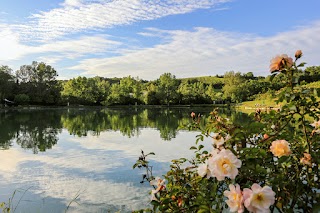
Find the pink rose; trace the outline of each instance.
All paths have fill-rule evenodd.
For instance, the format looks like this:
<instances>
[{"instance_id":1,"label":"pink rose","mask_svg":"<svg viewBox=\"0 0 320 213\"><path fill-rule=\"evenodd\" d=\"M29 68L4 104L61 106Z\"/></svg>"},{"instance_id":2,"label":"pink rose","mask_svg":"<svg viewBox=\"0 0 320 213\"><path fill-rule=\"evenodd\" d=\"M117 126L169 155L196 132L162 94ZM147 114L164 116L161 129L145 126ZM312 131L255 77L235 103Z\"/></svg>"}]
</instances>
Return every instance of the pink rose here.
<instances>
[{"instance_id":1,"label":"pink rose","mask_svg":"<svg viewBox=\"0 0 320 213\"><path fill-rule=\"evenodd\" d=\"M228 199L226 202L230 209L230 212L236 212L240 213L244 212L243 199L242 193L239 185L237 183L235 186L231 184L229 186L230 191L224 191L224 197L225 195Z\"/></svg>"},{"instance_id":2,"label":"pink rose","mask_svg":"<svg viewBox=\"0 0 320 213\"><path fill-rule=\"evenodd\" d=\"M293 64L293 59L285 54L282 55L278 56L277 56L271 60L270 68L270 72L280 71L286 68L290 68Z\"/></svg>"},{"instance_id":3,"label":"pink rose","mask_svg":"<svg viewBox=\"0 0 320 213\"><path fill-rule=\"evenodd\" d=\"M271 147L270 146L270 150L276 157L289 156L291 153L291 149L290 151L289 143L285 140L275 140L277 141L273 141Z\"/></svg>"},{"instance_id":4,"label":"pink rose","mask_svg":"<svg viewBox=\"0 0 320 213\"><path fill-rule=\"evenodd\" d=\"M252 189L245 188L243 191L244 204L248 211L255 213L266 212L270 212L270 211L269 207L274 204L275 200L275 192L268 186L261 187L261 186L255 183L254 183L251 188Z\"/></svg>"}]
</instances>

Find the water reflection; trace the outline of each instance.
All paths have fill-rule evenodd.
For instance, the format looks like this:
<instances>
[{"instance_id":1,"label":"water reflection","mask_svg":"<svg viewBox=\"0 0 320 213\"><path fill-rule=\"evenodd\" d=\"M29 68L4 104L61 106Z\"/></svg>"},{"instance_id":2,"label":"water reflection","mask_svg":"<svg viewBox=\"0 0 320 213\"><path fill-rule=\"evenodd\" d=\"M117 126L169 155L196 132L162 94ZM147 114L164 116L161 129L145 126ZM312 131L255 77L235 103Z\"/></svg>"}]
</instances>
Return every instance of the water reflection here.
<instances>
[{"instance_id":1,"label":"water reflection","mask_svg":"<svg viewBox=\"0 0 320 213\"><path fill-rule=\"evenodd\" d=\"M99 111L85 110L70 110L61 116L61 120L64 128L66 128L72 135L83 136L87 136L89 131L92 135L98 135L103 131L119 131L124 135L130 137L139 136L141 128L154 128L160 131L161 138L165 140L170 140L175 137L180 123L188 124L189 118L188 114L190 109L183 112L181 110L163 109L153 110L141 109L137 110L129 109L120 109L116 110L104 109Z\"/></svg>"},{"instance_id":2,"label":"water reflection","mask_svg":"<svg viewBox=\"0 0 320 213\"><path fill-rule=\"evenodd\" d=\"M121 109L114 110L108 109L81 109L19 110L0 112L0 155L2 159L0 166L0 201L7 201L15 189L31 187L19 205L17 212L63 212L68 204L80 190L81 194L78 201L81 205L72 205L68 212L115 212L119 210L126 212L145 207L149 201L149 186L139 184L143 171L131 169L142 148L147 152L155 151L157 155L150 159L157 176L163 174L168 170L170 160L181 157L190 158L194 153L188 148L194 144L195 136L199 133L187 131L184 127L190 120L190 112L195 111L206 116L211 109L197 109L185 108L183 109L133 109L129 110ZM243 114L233 114L229 111L224 111L233 119L242 119L247 117ZM212 141L208 139L207 143L209 146Z\"/></svg>"},{"instance_id":3,"label":"water reflection","mask_svg":"<svg viewBox=\"0 0 320 213\"><path fill-rule=\"evenodd\" d=\"M89 108L87 109L62 109L40 110L28 110L0 111L0 145L1 149L9 149L14 139L22 148L31 150L35 153L42 152L52 148L59 140L57 136L63 128L68 130L69 134L81 137L90 134L94 136L99 136L101 132L108 131L120 131L124 136L133 137L139 136L142 128L150 128L159 130L160 136L163 140L170 140L176 137L178 130L185 129L185 125L190 121L190 112L193 111L204 115L208 115L211 109L209 108L192 109L188 108L178 109L119 109L115 110L109 109L101 109L93 110ZM227 115L233 120L244 122L247 116L246 114L232 112L229 110L220 110Z\"/></svg>"},{"instance_id":4,"label":"water reflection","mask_svg":"<svg viewBox=\"0 0 320 213\"><path fill-rule=\"evenodd\" d=\"M39 151L43 152L47 150L52 148L58 141L57 133L58 134L61 132L62 126L60 119L62 114L60 111L40 110L35 111L23 110L21 111L6 111L0 113L0 145L2 149L8 149L12 145L12 141L14 138L17 144L19 144L23 148L32 150L36 155Z\"/></svg>"}]
</instances>

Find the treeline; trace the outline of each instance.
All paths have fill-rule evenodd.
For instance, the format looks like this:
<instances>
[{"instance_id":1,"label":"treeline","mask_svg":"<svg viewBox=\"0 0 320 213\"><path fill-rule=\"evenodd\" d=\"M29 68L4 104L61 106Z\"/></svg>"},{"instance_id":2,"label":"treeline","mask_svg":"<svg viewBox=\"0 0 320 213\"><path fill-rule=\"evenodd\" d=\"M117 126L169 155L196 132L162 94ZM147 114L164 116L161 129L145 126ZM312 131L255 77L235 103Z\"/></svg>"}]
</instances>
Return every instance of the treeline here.
<instances>
[{"instance_id":1,"label":"treeline","mask_svg":"<svg viewBox=\"0 0 320 213\"><path fill-rule=\"evenodd\" d=\"M61 98L62 84L56 79L58 75L57 71L52 67L44 63L32 62L32 65L24 65L20 67L20 69L13 73L12 69L7 66L0 66L0 97L2 102L6 99L22 105L26 104L45 105L53 105L61 103Z\"/></svg>"},{"instance_id":2,"label":"treeline","mask_svg":"<svg viewBox=\"0 0 320 213\"><path fill-rule=\"evenodd\" d=\"M157 79L153 81L147 81L136 78L130 76L122 78L111 78L95 77L91 78L83 77L78 77L65 81L57 80L58 74L54 68L42 62L32 62L32 65L23 65L15 72L7 66L0 66L0 96L2 103L10 104L12 100L16 105L24 105L28 104L37 105L65 105L69 104L94 105L132 105L136 104L143 105L179 105L198 104L225 103L246 101L255 99L257 95L268 93L272 96L278 90L284 86L283 77L280 73L270 82L271 76L263 77L254 76L252 72L243 74L239 72L230 71L221 76L211 76L191 78L178 79L170 73L164 73ZM320 66L311 66L294 74L299 81L308 83L320 80Z\"/></svg>"}]
</instances>

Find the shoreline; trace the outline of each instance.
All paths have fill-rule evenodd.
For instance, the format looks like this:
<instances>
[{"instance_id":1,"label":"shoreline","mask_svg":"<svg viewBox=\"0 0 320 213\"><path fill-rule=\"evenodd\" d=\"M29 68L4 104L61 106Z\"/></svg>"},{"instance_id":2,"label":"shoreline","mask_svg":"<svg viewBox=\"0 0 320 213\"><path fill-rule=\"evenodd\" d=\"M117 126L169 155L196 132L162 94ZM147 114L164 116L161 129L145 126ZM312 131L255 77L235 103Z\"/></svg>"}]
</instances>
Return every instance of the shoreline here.
<instances>
[{"instance_id":1,"label":"shoreline","mask_svg":"<svg viewBox=\"0 0 320 213\"><path fill-rule=\"evenodd\" d=\"M0 112L3 111L28 110L45 110L50 109L54 110L75 109L85 110L86 109L161 109L172 108L170 109L179 108L210 108L208 107L215 108L234 108L234 105L230 104L194 104L190 105L168 105L170 106L164 105L124 105L102 106L92 106L84 105L56 106L42 106L38 105L20 106L0 107Z\"/></svg>"}]
</instances>

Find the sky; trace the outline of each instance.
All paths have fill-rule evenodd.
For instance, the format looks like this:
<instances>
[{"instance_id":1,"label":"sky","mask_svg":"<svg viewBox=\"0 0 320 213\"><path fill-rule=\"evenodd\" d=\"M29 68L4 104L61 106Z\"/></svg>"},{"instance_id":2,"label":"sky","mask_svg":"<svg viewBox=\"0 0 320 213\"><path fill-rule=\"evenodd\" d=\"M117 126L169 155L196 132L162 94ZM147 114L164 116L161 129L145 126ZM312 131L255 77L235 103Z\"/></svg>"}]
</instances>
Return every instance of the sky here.
<instances>
[{"instance_id":1,"label":"sky","mask_svg":"<svg viewBox=\"0 0 320 213\"><path fill-rule=\"evenodd\" d=\"M43 62L54 67L57 71L60 79L69 79L81 76L91 77L98 76L110 78L131 76L146 80L156 80L161 74L169 72L179 78L222 75L228 71L232 71L245 73L252 72L256 75L265 76L269 74L269 63L272 58L280 54L286 54L293 57L296 50L301 49L303 53L302 61L307 62L307 66L320 66L320 0L156 0L0 0L0 65L7 65L15 71L22 65L30 64L34 61Z\"/></svg>"}]
</instances>

